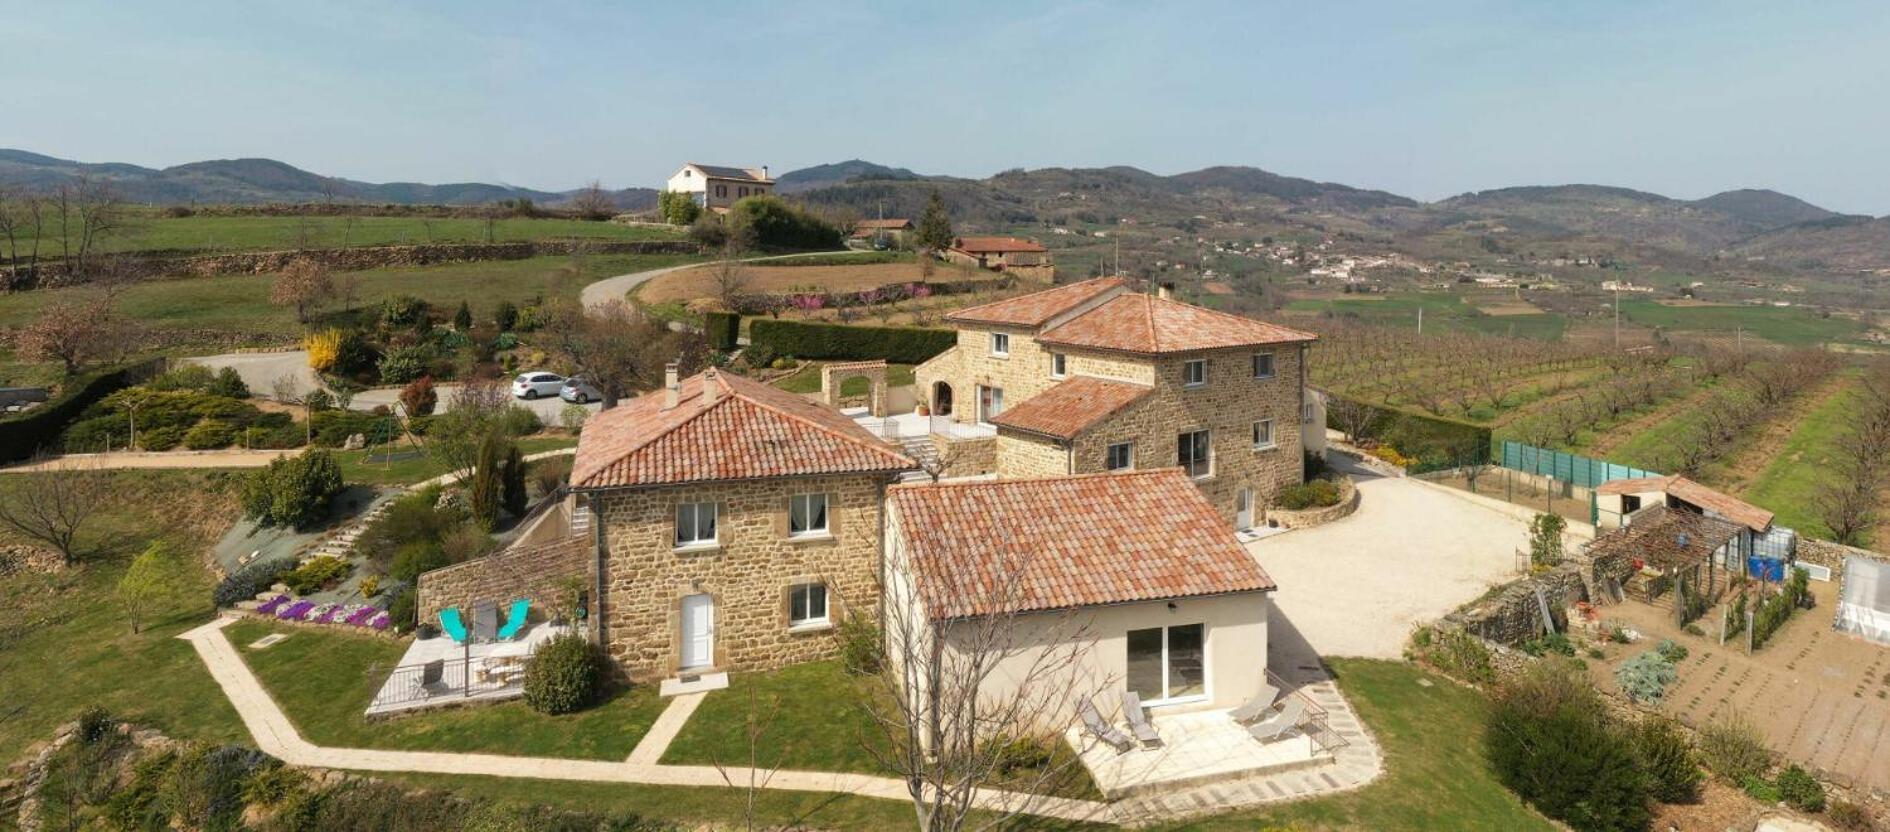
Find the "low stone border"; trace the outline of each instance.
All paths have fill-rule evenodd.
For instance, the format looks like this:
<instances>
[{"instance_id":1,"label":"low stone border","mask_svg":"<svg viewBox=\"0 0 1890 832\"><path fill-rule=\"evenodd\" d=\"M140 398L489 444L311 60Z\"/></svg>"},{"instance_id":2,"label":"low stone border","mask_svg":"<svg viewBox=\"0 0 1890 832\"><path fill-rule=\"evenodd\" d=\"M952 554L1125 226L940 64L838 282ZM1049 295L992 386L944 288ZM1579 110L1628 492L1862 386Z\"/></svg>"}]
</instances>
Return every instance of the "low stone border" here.
<instances>
[{"instance_id":1,"label":"low stone border","mask_svg":"<svg viewBox=\"0 0 1890 832\"><path fill-rule=\"evenodd\" d=\"M1268 525L1288 529L1303 529L1325 524L1344 518L1356 512L1361 502L1361 494L1349 476L1340 475L1334 482L1339 486L1341 497L1336 505L1299 510L1292 510L1272 508L1267 509L1265 519Z\"/></svg>"}]
</instances>

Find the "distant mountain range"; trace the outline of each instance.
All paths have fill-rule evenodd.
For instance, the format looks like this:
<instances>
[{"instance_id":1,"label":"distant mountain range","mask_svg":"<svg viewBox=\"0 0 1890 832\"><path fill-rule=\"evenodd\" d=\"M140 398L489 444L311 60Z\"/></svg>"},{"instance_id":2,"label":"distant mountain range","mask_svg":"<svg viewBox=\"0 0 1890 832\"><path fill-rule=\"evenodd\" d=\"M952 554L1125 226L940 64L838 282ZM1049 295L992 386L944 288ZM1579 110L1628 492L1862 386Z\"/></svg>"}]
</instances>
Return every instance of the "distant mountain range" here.
<instances>
[{"instance_id":1,"label":"distant mountain range","mask_svg":"<svg viewBox=\"0 0 1890 832\"><path fill-rule=\"evenodd\" d=\"M1618 187L1592 185L1524 186L1469 193L1430 203L1383 191L1281 175L1254 167L1218 166L1166 177L1132 167L1015 169L982 180L928 175L855 158L778 175L779 190L807 202L868 216L918 216L933 190L944 196L961 228L995 230L1034 225L1112 225L1125 222L1190 227L1197 218L1394 242L1452 241L1471 236L1514 248L1615 241L1624 249L1653 249L1691 257L1740 258L1797 268L1843 270L1890 268L1890 219L1840 214L1772 190L1739 189L1692 201ZM82 163L19 150L0 150L0 185L45 187L86 175L109 182L130 200L154 203L348 202L462 205L521 198L554 206L575 194L484 183L370 183L324 176L269 159L213 160L157 169L119 163ZM620 209L641 210L655 205L655 189L628 188L610 193Z\"/></svg>"}]
</instances>

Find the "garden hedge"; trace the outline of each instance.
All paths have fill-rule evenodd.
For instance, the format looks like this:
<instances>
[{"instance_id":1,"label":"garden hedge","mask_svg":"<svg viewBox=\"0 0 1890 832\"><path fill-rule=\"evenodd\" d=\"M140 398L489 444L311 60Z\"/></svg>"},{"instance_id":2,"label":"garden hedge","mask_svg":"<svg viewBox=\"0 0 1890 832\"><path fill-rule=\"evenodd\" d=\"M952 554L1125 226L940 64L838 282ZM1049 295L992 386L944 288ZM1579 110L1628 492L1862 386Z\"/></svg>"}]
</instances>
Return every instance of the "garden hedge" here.
<instances>
[{"instance_id":1,"label":"garden hedge","mask_svg":"<svg viewBox=\"0 0 1890 832\"><path fill-rule=\"evenodd\" d=\"M21 415L0 420L0 463L13 462L29 458L40 449L53 445L58 436L91 405L114 392L152 377L162 368L162 358L143 361L102 370L67 383L59 395Z\"/></svg>"},{"instance_id":2,"label":"garden hedge","mask_svg":"<svg viewBox=\"0 0 1890 832\"><path fill-rule=\"evenodd\" d=\"M863 326L765 319L756 319L751 327L750 343L775 355L818 360L884 360L890 363L911 364L921 363L955 346L958 333L953 329Z\"/></svg>"},{"instance_id":3,"label":"garden hedge","mask_svg":"<svg viewBox=\"0 0 1890 832\"><path fill-rule=\"evenodd\" d=\"M740 315L728 312L706 312L704 316L705 331L711 348L723 351L733 351L738 345Z\"/></svg>"},{"instance_id":4,"label":"garden hedge","mask_svg":"<svg viewBox=\"0 0 1890 832\"><path fill-rule=\"evenodd\" d=\"M1366 403L1373 413L1366 432L1369 437L1392 446L1405 456L1420 460L1411 473L1418 473L1459 464L1467 456L1473 456L1479 461L1487 461L1492 447L1492 429L1488 427L1414 412L1376 403ZM1342 430L1334 415L1336 408L1328 407L1328 426ZM1344 397L1328 394L1334 401Z\"/></svg>"}]
</instances>

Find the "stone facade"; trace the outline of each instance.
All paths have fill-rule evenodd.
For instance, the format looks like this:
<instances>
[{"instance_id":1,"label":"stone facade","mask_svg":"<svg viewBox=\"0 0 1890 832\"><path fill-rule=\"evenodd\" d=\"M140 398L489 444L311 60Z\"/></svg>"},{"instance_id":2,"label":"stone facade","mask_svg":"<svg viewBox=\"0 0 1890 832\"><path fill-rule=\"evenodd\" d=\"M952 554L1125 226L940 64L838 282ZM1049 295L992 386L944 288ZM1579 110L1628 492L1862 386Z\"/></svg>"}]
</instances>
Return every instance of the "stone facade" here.
<instances>
[{"instance_id":1,"label":"stone facade","mask_svg":"<svg viewBox=\"0 0 1890 832\"><path fill-rule=\"evenodd\" d=\"M704 594L713 599L713 670L763 670L835 655L839 645L835 627L851 608L870 613L877 608L886 476L874 474L795 477L605 491L592 497L603 549L602 607L598 614L605 649L634 681L673 677L682 666L682 598ZM704 502L717 504L717 543L710 548L679 548L674 545L677 505ZM787 523L791 495L827 493L829 536L791 539ZM829 625L790 629L787 616L790 588L814 583L827 586Z\"/></svg>"},{"instance_id":2,"label":"stone facade","mask_svg":"<svg viewBox=\"0 0 1890 832\"><path fill-rule=\"evenodd\" d=\"M1302 431L1303 390L1301 345L1243 347L1175 355L1146 357L1096 350L1067 350L1064 376L1052 376L1054 349L1036 341L1030 328L961 328L958 345L915 371L922 395L935 396L939 381L951 385L955 404L951 417L962 422L976 421L979 386L1003 388L1006 407L1013 407L1072 376L1087 375L1152 385L1153 392L1068 442L1001 427L996 470L1004 477L1044 476L1105 471L1109 446L1130 441L1135 468L1156 468L1176 465L1180 433L1209 429L1212 473L1197 482L1216 508L1234 523L1240 492L1246 491L1253 507L1252 522L1258 525L1274 492L1303 480ZM1208 361L1207 383L1193 388L1183 382L1184 365L1193 360ZM1274 375L1266 379L1252 378L1252 355L1263 352L1274 354ZM1272 444L1257 448L1252 441L1254 421L1272 419ZM1009 334L1008 355L994 355L990 346L993 331Z\"/></svg>"},{"instance_id":3,"label":"stone facade","mask_svg":"<svg viewBox=\"0 0 1890 832\"><path fill-rule=\"evenodd\" d=\"M935 444L948 463L944 475L950 477L963 477L989 474L998 472L998 437L952 438L941 436L933 436Z\"/></svg>"},{"instance_id":4,"label":"stone facade","mask_svg":"<svg viewBox=\"0 0 1890 832\"><path fill-rule=\"evenodd\" d=\"M468 609L476 602L491 602L503 605L516 598L530 598L537 613L550 613L570 603L571 599L564 597L573 583L586 588L593 584L594 560L591 541L581 537L570 537L550 544L512 548L499 553L420 574L417 581L417 611L420 622L436 622L439 611L449 607Z\"/></svg>"}]
</instances>

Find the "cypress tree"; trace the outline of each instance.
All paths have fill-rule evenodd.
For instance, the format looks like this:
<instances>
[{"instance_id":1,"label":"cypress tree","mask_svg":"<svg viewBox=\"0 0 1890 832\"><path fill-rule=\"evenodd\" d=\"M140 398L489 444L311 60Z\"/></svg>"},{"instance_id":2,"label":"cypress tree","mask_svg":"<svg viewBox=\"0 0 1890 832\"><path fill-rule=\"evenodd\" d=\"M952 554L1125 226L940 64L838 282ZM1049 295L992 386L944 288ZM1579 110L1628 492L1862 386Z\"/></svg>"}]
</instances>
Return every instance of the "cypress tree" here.
<instances>
[{"instance_id":1,"label":"cypress tree","mask_svg":"<svg viewBox=\"0 0 1890 832\"><path fill-rule=\"evenodd\" d=\"M501 487L499 438L495 432L487 435L479 445L474 474L470 488L469 500L471 511L475 520L482 529L489 532L496 528L501 498Z\"/></svg>"},{"instance_id":2,"label":"cypress tree","mask_svg":"<svg viewBox=\"0 0 1890 832\"><path fill-rule=\"evenodd\" d=\"M505 510L515 517L523 517L526 511L528 500L526 486L525 459L516 444L510 444L501 469L502 504Z\"/></svg>"}]
</instances>

